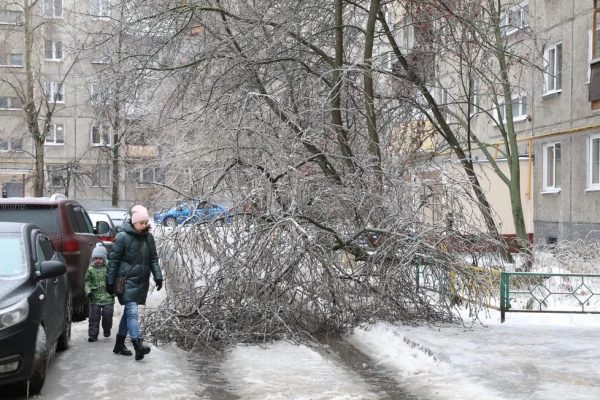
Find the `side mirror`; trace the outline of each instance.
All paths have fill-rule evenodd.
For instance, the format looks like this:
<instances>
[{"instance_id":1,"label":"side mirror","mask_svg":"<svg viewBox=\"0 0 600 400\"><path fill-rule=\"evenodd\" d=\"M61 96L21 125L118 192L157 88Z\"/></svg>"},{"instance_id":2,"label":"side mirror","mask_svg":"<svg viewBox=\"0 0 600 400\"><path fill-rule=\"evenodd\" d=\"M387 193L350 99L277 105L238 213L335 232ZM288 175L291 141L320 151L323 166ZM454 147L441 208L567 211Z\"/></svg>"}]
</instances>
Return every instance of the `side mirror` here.
<instances>
[{"instance_id":1,"label":"side mirror","mask_svg":"<svg viewBox=\"0 0 600 400\"><path fill-rule=\"evenodd\" d=\"M40 271L37 272L36 275L38 279L45 279L59 276L66 273L66 265L61 261L43 261L41 264Z\"/></svg>"},{"instance_id":2,"label":"side mirror","mask_svg":"<svg viewBox=\"0 0 600 400\"><path fill-rule=\"evenodd\" d=\"M110 225L105 221L98 221L96 224L96 233L99 235L103 235L110 232Z\"/></svg>"}]
</instances>

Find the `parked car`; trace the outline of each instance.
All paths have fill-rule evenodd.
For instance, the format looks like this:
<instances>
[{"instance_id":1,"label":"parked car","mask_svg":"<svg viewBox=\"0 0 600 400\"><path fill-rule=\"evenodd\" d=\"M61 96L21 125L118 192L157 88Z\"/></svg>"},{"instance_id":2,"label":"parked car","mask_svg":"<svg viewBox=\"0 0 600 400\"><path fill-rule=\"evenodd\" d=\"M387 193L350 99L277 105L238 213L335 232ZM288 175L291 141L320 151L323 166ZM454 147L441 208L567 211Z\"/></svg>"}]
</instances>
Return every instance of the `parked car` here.
<instances>
[{"instance_id":1,"label":"parked car","mask_svg":"<svg viewBox=\"0 0 600 400\"><path fill-rule=\"evenodd\" d=\"M84 320L87 316L86 297L84 291L84 282L85 274L89 265L92 249L100 240L97 234L100 236L110 228L103 222L99 225L101 233L94 228L86 210L77 201L67 198L63 195L54 195L50 197L31 198L6 198L0 199L0 222L23 222L34 223L43 229L50 238L54 246L63 256L66 262L73 303L73 311L72 320L77 321Z\"/></svg>"},{"instance_id":2,"label":"parked car","mask_svg":"<svg viewBox=\"0 0 600 400\"><path fill-rule=\"evenodd\" d=\"M165 211L155 213L153 217L155 223L171 227L183 224L206 223L220 220L230 224L233 220L233 216L230 209L223 206L205 201L195 201L187 203L181 203L176 206Z\"/></svg>"},{"instance_id":3,"label":"parked car","mask_svg":"<svg viewBox=\"0 0 600 400\"><path fill-rule=\"evenodd\" d=\"M98 212L105 213L109 215L117 231L120 231L122 223L124 222L127 217L129 213L129 209L119 208L102 208L104 209L93 210L93 212Z\"/></svg>"},{"instance_id":4,"label":"parked car","mask_svg":"<svg viewBox=\"0 0 600 400\"><path fill-rule=\"evenodd\" d=\"M66 266L64 258L54 247L49 237L38 226L28 223L0 222L0 311L0 385L12 384L16 383L22 386L29 381L29 394L38 394L43 387L49 360L55 345L58 352L68 349L71 332L71 298Z\"/></svg>"},{"instance_id":5,"label":"parked car","mask_svg":"<svg viewBox=\"0 0 600 400\"><path fill-rule=\"evenodd\" d=\"M91 210L88 214L97 233L99 238L102 242L106 248L109 253L117 233L117 230L111 218L107 213L99 212L92 212ZM109 228L105 233L104 231L102 221L108 224Z\"/></svg>"}]
</instances>

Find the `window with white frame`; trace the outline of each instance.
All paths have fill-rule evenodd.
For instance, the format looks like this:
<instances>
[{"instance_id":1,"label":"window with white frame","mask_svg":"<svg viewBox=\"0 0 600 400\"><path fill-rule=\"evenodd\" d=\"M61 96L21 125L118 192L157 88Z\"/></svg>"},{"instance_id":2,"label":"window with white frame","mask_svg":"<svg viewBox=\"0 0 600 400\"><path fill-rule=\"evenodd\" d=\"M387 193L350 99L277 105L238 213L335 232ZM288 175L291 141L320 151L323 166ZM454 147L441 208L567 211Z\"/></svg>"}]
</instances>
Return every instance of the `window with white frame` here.
<instances>
[{"instance_id":1,"label":"window with white frame","mask_svg":"<svg viewBox=\"0 0 600 400\"><path fill-rule=\"evenodd\" d=\"M454 122L454 118L451 109L452 99L447 89L445 88L440 88L439 108L443 115L446 122Z\"/></svg>"},{"instance_id":2,"label":"window with white frame","mask_svg":"<svg viewBox=\"0 0 600 400\"><path fill-rule=\"evenodd\" d=\"M0 96L0 109L18 110L22 109L23 105L22 101L20 97L12 96Z\"/></svg>"},{"instance_id":3,"label":"window with white frame","mask_svg":"<svg viewBox=\"0 0 600 400\"><path fill-rule=\"evenodd\" d=\"M91 131L91 142L92 146L110 146L111 144L112 129L111 129L110 125L106 124L98 124L92 126Z\"/></svg>"},{"instance_id":4,"label":"window with white frame","mask_svg":"<svg viewBox=\"0 0 600 400\"><path fill-rule=\"evenodd\" d=\"M48 182L50 187L63 187L66 180L66 170L65 165L57 164L53 165L47 165Z\"/></svg>"},{"instance_id":5,"label":"window with white frame","mask_svg":"<svg viewBox=\"0 0 600 400\"><path fill-rule=\"evenodd\" d=\"M140 169L136 176L138 183L165 183L165 169L158 167L146 167L141 169Z\"/></svg>"},{"instance_id":6,"label":"window with white frame","mask_svg":"<svg viewBox=\"0 0 600 400\"><path fill-rule=\"evenodd\" d=\"M22 137L20 138L16 138L0 139L0 151L3 152L22 152L23 150L23 139Z\"/></svg>"},{"instance_id":7,"label":"window with white frame","mask_svg":"<svg viewBox=\"0 0 600 400\"><path fill-rule=\"evenodd\" d=\"M510 7L509 9L502 13L500 21L500 26L504 35L508 36L528 26L529 24L529 1L524 1L516 5Z\"/></svg>"},{"instance_id":8,"label":"window with white frame","mask_svg":"<svg viewBox=\"0 0 600 400\"><path fill-rule=\"evenodd\" d=\"M92 186L97 187L108 187L110 184L110 166L104 165L99 165L94 168L92 175Z\"/></svg>"},{"instance_id":9,"label":"window with white frame","mask_svg":"<svg viewBox=\"0 0 600 400\"><path fill-rule=\"evenodd\" d=\"M4 10L0 10L0 24L9 25L19 25L23 23L23 15L22 11Z\"/></svg>"},{"instance_id":10,"label":"window with white frame","mask_svg":"<svg viewBox=\"0 0 600 400\"><path fill-rule=\"evenodd\" d=\"M97 18L106 18L110 17L110 0L90 0L90 13L92 17Z\"/></svg>"},{"instance_id":11,"label":"window with white frame","mask_svg":"<svg viewBox=\"0 0 600 400\"><path fill-rule=\"evenodd\" d=\"M548 143L543 146L543 191L556 191L560 189L561 181L561 145L560 141L555 143Z\"/></svg>"},{"instance_id":12,"label":"window with white frame","mask_svg":"<svg viewBox=\"0 0 600 400\"><path fill-rule=\"evenodd\" d=\"M397 44L401 50L408 51L414 48L415 44L415 31L414 24L410 16L405 16L395 27Z\"/></svg>"},{"instance_id":13,"label":"window with white frame","mask_svg":"<svg viewBox=\"0 0 600 400\"><path fill-rule=\"evenodd\" d=\"M526 95L513 95L511 105L513 116L513 121L521 121L526 119L528 111L527 100L528 100ZM504 98L500 98L498 104L498 117L504 122L506 122L506 106L504 102Z\"/></svg>"},{"instance_id":14,"label":"window with white frame","mask_svg":"<svg viewBox=\"0 0 600 400\"><path fill-rule=\"evenodd\" d=\"M45 139L45 145L64 145L64 125L60 124L51 124Z\"/></svg>"},{"instance_id":15,"label":"window with white frame","mask_svg":"<svg viewBox=\"0 0 600 400\"><path fill-rule=\"evenodd\" d=\"M474 115L478 112L478 101L479 101L477 81L473 76L469 80L469 116L473 116Z\"/></svg>"},{"instance_id":16,"label":"window with white frame","mask_svg":"<svg viewBox=\"0 0 600 400\"><path fill-rule=\"evenodd\" d=\"M106 104L109 99L111 94L111 90L105 83L101 82L95 82L90 84L90 100L92 103L97 105Z\"/></svg>"},{"instance_id":17,"label":"window with white frame","mask_svg":"<svg viewBox=\"0 0 600 400\"><path fill-rule=\"evenodd\" d=\"M62 82L45 82L45 93L49 102L64 103L64 86Z\"/></svg>"},{"instance_id":18,"label":"window with white frame","mask_svg":"<svg viewBox=\"0 0 600 400\"><path fill-rule=\"evenodd\" d=\"M589 138L589 144L588 146L589 150L588 163L588 187L591 189L600 189L600 135L594 135Z\"/></svg>"},{"instance_id":19,"label":"window with white frame","mask_svg":"<svg viewBox=\"0 0 600 400\"><path fill-rule=\"evenodd\" d=\"M544 55L544 90L545 94L555 93L561 91L562 83L562 44L557 44L545 50Z\"/></svg>"},{"instance_id":20,"label":"window with white frame","mask_svg":"<svg viewBox=\"0 0 600 400\"><path fill-rule=\"evenodd\" d=\"M44 42L44 56L45 60L52 61L63 61L63 56L62 41L57 40L45 39Z\"/></svg>"},{"instance_id":21,"label":"window with white frame","mask_svg":"<svg viewBox=\"0 0 600 400\"><path fill-rule=\"evenodd\" d=\"M61 18L63 15L63 0L44 0L44 16L51 18Z\"/></svg>"},{"instance_id":22,"label":"window with white frame","mask_svg":"<svg viewBox=\"0 0 600 400\"><path fill-rule=\"evenodd\" d=\"M23 54L17 53L8 53L0 52L0 66L5 67L23 67Z\"/></svg>"}]
</instances>

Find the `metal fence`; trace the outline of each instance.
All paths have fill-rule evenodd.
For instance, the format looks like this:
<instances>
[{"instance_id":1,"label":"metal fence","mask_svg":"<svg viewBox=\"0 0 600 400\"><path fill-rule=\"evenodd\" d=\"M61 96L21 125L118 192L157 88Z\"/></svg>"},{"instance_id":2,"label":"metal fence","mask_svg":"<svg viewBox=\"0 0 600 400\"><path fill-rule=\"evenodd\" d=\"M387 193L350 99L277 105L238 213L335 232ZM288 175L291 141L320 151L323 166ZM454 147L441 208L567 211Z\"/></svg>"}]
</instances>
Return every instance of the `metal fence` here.
<instances>
[{"instance_id":1,"label":"metal fence","mask_svg":"<svg viewBox=\"0 0 600 400\"><path fill-rule=\"evenodd\" d=\"M501 272L500 299L501 322L505 322L505 312L564 313L577 313L600 314L600 275L594 274L552 273L520 272Z\"/></svg>"}]
</instances>

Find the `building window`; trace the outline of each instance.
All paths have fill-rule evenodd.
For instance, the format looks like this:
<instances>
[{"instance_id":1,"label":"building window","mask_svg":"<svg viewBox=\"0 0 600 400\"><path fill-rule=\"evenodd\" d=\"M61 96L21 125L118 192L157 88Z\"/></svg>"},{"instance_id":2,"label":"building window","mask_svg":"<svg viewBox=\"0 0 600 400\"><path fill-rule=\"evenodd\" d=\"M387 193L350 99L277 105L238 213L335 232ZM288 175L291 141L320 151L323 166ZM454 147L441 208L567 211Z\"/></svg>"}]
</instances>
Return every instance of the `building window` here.
<instances>
[{"instance_id":1,"label":"building window","mask_svg":"<svg viewBox=\"0 0 600 400\"><path fill-rule=\"evenodd\" d=\"M47 165L47 170L49 185L51 187L63 187L66 180L66 169L64 165Z\"/></svg>"},{"instance_id":2,"label":"building window","mask_svg":"<svg viewBox=\"0 0 600 400\"><path fill-rule=\"evenodd\" d=\"M107 87L104 83L100 82L94 82L96 83L91 83L90 88L90 100L93 104L98 105L107 104L110 98L111 92L110 88Z\"/></svg>"},{"instance_id":3,"label":"building window","mask_svg":"<svg viewBox=\"0 0 600 400\"><path fill-rule=\"evenodd\" d=\"M591 189L600 189L600 135L590 137L589 147L588 168L588 173L589 179L588 187Z\"/></svg>"},{"instance_id":4,"label":"building window","mask_svg":"<svg viewBox=\"0 0 600 400\"><path fill-rule=\"evenodd\" d=\"M600 58L600 0L594 0L593 18L593 22L592 49L592 59Z\"/></svg>"},{"instance_id":5,"label":"building window","mask_svg":"<svg viewBox=\"0 0 600 400\"><path fill-rule=\"evenodd\" d=\"M22 110L23 104L20 97L10 96L0 96L0 109L18 110Z\"/></svg>"},{"instance_id":6,"label":"building window","mask_svg":"<svg viewBox=\"0 0 600 400\"><path fill-rule=\"evenodd\" d=\"M61 41L46 39L44 42L44 54L45 60L54 61L59 61L63 60L63 56L62 43Z\"/></svg>"},{"instance_id":7,"label":"building window","mask_svg":"<svg viewBox=\"0 0 600 400\"><path fill-rule=\"evenodd\" d=\"M477 80L473 77L469 79L469 89L468 87L469 93L469 116L471 116L475 115L478 111L478 104L479 98L478 93Z\"/></svg>"},{"instance_id":8,"label":"building window","mask_svg":"<svg viewBox=\"0 0 600 400\"><path fill-rule=\"evenodd\" d=\"M0 24L17 25L19 25L23 23L23 16L22 11L2 10L0 10Z\"/></svg>"},{"instance_id":9,"label":"building window","mask_svg":"<svg viewBox=\"0 0 600 400\"><path fill-rule=\"evenodd\" d=\"M61 18L63 15L63 0L44 0L44 16L51 18Z\"/></svg>"},{"instance_id":10,"label":"building window","mask_svg":"<svg viewBox=\"0 0 600 400\"><path fill-rule=\"evenodd\" d=\"M557 44L547 49L544 53L544 92L548 94L560 92L562 85L562 44Z\"/></svg>"},{"instance_id":11,"label":"building window","mask_svg":"<svg viewBox=\"0 0 600 400\"><path fill-rule=\"evenodd\" d=\"M410 16L404 16L401 22L394 27L396 32L397 32L396 37L397 44L400 49L405 51L409 51L415 47L415 29L414 24Z\"/></svg>"},{"instance_id":12,"label":"building window","mask_svg":"<svg viewBox=\"0 0 600 400\"><path fill-rule=\"evenodd\" d=\"M513 121L521 121L526 119L528 110L527 107L527 96L513 96L511 106L512 104ZM504 103L504 99L503 98L499 100L498 107L498 116L503 122L507 122L506 117L506 107Z\"/></svg>"},{"instance_id":13,"label":"building window","mask_svg":"<svg viewBox=\"0 0 600 400\"><path fill-rule=\"evenodd\" d=\"M64 86L62 82L45 82L45 93L49 102L64 103Z\"/></svg>"},{"instance_id":14,"label":"building window","mask_svg":"<svg viewBox=\"0 0 600 400\"><path fill-rule=\"evenodd\" d=\"M23 65L23 54L15 53L0 53L0 66L5 67L22 67Z\"/></svg>"},{"instance_id":15,"label":"building window","mask_svg":"<svg viewBox=\"0 0 600 400\"><path fill-rule=\"evenodd\" d=\"M106 18L110 17L110 0L91 0L90 7L90 13L92 17L97 18Z\"/></svg>"},{"instance_id":16,"label":"building window","mask_svg":"<svg viewBox=\"0 0 600 400\"><path fill-rule=\"evenodd\" d=\"M111 127L108 125L100 125L96 125L92 126L91 131L91 142L92 146L111 146Z\"/></svg>"},{"instance_id":17,"label":"building window","mask_svg":"<svg viewBox=\"0 0 600 400\"><path fill-rule=\"evenodd\" d=\"M511 7L502 14L500 21L500 26L503 32L507 36L513 34L529 25L529 6L528 1L524 1L519 4Z\"/></svg>"},{"instance_id":18,"label":"building window","mask_svg":"<svg viewBox=\"0 0 600 400\"><path fill-rule=\"evenodd\" d=\"M139 170L136 177L138 183L165 183L165 169L158 167L147 167Z\"/></svg>"},{"instance_id":19,"label":"building window","mask_svg":"<svg viewBox=\"0 0 600 400\"><path fill-rule=\"evenodd\" d=\"M543 191L556 191L560 189L561 179L561 143L551 143L543 145Z\"/></svg>"},{"instance_id":20,"label":"building window","mask_svg":"<svg viewBox=\"0 0 600 400\"><path fill-rule=\"evenodd\" d=\"M92 186L97 187L108 187L110 184L110 166L105 166L100 165L95 167L92 174Z\"/></svg>"},{"instance_id":21,"label":"building window","mask_svg":"<svg viewBox=\"0 0 600 400\"><path fill-rule=\"evenodd\" d=\"M11 138L9 139L0 139L0 151L5 152L22 152L23 150L23 138Z\"/></svg>"},{"instance_id":22,"label":"building window","mask_svg":"<svg viewBox=\"0 0 600 400\"><path fill-rule=\"evenodd\" d=\"M64 125L60 124L51 124L45 139L45 145L64 145Z\"/></svg>"}]
</instances>

